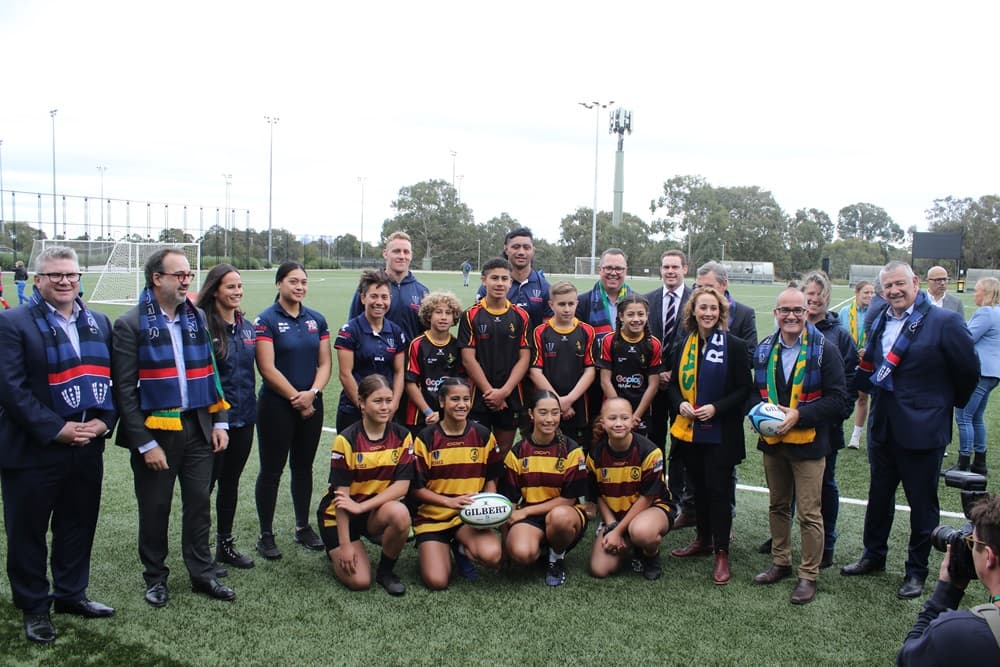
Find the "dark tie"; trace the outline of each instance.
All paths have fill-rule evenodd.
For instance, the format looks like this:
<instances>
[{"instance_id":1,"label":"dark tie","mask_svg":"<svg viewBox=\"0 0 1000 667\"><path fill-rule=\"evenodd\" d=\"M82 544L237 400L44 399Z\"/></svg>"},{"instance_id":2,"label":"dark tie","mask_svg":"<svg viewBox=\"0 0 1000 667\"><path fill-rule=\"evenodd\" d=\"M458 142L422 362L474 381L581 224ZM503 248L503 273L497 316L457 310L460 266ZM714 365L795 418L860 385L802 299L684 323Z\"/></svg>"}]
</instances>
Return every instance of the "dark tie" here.
<instances>
[{"instance_id":1,"label":"dark tie","mask_svg":"<svg viewBox=\"0 0 1000 667\"><path fill-rule=\"evenodd\" d=\"M675 293L670 292L668 302L665 313L663 331L663 341L666 342L672 339L676 326L677 319L676 306L677 299Z\"/></svg>"}]
</instances>

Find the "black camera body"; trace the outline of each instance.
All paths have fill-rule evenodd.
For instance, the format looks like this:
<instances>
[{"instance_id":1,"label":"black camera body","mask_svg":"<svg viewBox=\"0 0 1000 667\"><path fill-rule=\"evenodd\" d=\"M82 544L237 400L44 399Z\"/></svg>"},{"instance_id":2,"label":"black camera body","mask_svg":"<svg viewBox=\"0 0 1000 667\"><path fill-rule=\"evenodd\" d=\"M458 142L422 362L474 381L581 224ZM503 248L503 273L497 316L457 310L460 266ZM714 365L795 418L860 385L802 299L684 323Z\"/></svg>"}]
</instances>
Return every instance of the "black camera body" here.
<instances>
[{"instance_id":1,"label":"black camera body","mask_svg":"<svg viewBox=\"0 0 1000 667\"><path fill-rule=\"evenodd\" d=\"M951 555L949 571L952 578L969 580L977 579L971 553L965 542L966 537L972 535L974 528L972 521L968 521L958 529L947 525L941 525L935 528L931 536L932 546L943 553L951 545ZM943 473L946 486L960 489L963 510L965 517L969 520L971 508L982 499L986 497L987 478L983 475L962 470L949 470Z\"/></svg>"}]
</instances>

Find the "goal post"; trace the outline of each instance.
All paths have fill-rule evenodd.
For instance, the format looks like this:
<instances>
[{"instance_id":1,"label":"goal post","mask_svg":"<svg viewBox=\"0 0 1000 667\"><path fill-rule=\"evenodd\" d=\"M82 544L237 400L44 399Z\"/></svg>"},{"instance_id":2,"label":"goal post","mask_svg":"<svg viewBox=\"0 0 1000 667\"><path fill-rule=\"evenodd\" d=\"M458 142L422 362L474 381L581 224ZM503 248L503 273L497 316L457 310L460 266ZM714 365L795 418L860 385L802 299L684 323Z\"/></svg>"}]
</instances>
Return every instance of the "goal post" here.
<instances>
[{"instance_id":1,"label":"goal post","mask_svg":"<svg viewBox=\"0 0 1000 667\"><path fill-rule=\"evenodd\" d=\"M125 241L115 243L102 270L98 273L87 301L94 303L107 304L132 305L137 303L139 295L145 286L144 265L150 255L163 248L177 248L184 252L195 275L188 291L196 293L200 287L201 257L201 246L196 243L141 243Z\"/></svg>"},{"instance_id":2,"label":"goal post","mask_svg":"<svg viewBox=\"0 0 1000 667\"><path fill-rule=\"evenodd\" d=\"M596 276L600 265L600 257L574 257L574 273L575 277L591 277Z\"/></svg>"}]
</instances>

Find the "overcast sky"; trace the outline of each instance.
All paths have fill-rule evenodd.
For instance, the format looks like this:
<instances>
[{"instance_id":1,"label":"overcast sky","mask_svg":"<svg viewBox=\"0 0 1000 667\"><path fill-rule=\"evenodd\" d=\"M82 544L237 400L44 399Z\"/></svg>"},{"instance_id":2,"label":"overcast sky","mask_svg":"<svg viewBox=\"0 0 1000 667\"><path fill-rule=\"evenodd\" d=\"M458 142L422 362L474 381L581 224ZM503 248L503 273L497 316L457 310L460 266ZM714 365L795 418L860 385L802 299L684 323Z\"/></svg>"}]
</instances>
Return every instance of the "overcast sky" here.
<instances>
[{"instance_id":1,"label":"overcast sky","mask_svg":"<svg viewBox=\"0 0 1000 667\"><path fill-rule=\"evenodd\" d=\"M52 193L52 108L55 118L57 185L59 193L96 196L101 185L97 165L105 165L105 197L215 207L225 202L224 173L232 174L231 206L250 210L251 227L267 228L269 115L281 118L274 128L273 224L301 234L360 234L361 176L365 176L365 239L374 244L401 186L457 174L462 198L480 223L505 212L555 242L561 217L593 202L595 113L577 105L580 100L613 100L634 113L634 134L625 138L625 211L650 221L649 201L661 194L663 181L677 174L699 174L716 186L756 185L771 191L788 214L801 207L819 207L835 219L840 207L863 200L884 207L901 227L925 226L924 212L936 197L989 195L998 191L998 103L996 39L1000 3L994 2L638 2L376 2L48 1L4 0L0 5L0 132L4 190ZM598 210L612 208L615 136L608 134L606 110L600 117ZM38 215L19 201L18 218Z\"/></svg>"}]
</instances>

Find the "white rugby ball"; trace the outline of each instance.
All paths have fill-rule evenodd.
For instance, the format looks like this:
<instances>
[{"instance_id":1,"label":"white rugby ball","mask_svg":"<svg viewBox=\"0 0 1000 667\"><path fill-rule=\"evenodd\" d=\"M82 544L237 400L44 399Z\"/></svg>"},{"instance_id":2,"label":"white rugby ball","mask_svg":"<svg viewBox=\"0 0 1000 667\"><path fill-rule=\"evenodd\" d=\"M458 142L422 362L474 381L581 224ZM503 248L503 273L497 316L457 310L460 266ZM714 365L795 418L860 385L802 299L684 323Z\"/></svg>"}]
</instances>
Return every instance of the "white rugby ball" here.
<instances>
[{"instance_id":1,"label":"white rugby ball","mask_svg":"<svg viewBox=\"0 0 1000 667\"><path fill-rule=\"evenodd\" d=\"M484 492L472 495L472 503L463 507L459 512L460 519L466 524L478 528L489 528L499 526L508 520L513 510L513 505L507 497L499 493Z\"/></svg>"},{"instance_id":2,"label":"white rugby ball","mask_svg":"<svg viewBox=\"0 0 1000 667\"><path fill-rule=\"evenodd\" d=\"M749 411L747 415L753 429L760 434L769 437L777 435L777 428L785 419L785 414L779 409L777 405L771 403L761 402L756 405Z\"/></svg>"}]
</instances>

